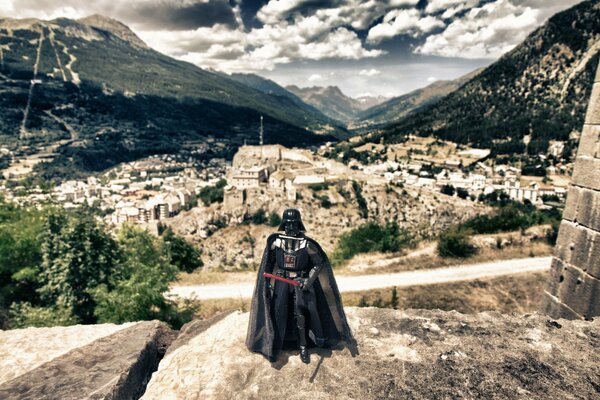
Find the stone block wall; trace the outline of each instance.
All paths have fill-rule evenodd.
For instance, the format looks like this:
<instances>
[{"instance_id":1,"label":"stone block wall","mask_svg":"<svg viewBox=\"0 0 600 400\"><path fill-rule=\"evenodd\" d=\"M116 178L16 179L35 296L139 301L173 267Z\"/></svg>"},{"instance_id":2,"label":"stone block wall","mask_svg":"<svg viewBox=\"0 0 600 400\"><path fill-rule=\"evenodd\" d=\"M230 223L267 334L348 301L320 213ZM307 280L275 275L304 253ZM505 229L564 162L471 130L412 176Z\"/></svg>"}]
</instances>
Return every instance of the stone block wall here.
<instances>
[{"instance_id":1,"label":"stone block wall","mask_svg":"<svg viewBox=\"0 0 600 400\"><path fill-rule=\"evenodd\" d=\"M555 249L548 286L544 293L541 307L541 311L555 318L582 319L590 319L600 315L600 66L598 67L581 137L571 183Z\"/></svg>"}]
</instances>

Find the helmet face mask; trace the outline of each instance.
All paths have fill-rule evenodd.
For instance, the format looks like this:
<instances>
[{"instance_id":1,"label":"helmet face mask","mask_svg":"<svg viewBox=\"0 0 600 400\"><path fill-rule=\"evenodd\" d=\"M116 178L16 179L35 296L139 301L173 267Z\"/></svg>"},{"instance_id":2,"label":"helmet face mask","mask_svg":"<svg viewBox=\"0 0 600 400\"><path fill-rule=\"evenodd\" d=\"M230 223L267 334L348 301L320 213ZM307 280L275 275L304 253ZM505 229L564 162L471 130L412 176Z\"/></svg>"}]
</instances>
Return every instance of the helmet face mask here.
<instances>
[{"instance_id":1,"label":"helmet face mask","mask_svg":"<svg viewBox=\"0 0 600 400\"><path fill-rule=\"evenodd\" d=\"M286 209L283 214L281 223L278 230L283 231L288 235L296 236L305 231L305 228L302 222L301 217L299 210L295 209Z\"/></svg>"},{"instance_id":2,"label":"helmet face mask","mask_svg":"<svg viewBox=\"0 0 600 400\"><path fill-rule=\"evenodd\" d=\"M294 236L298 235L300 232L300 226L298 222L299 221L287 221L285 224L284 229L286 234Z\"/></svg>"}]
</instances>

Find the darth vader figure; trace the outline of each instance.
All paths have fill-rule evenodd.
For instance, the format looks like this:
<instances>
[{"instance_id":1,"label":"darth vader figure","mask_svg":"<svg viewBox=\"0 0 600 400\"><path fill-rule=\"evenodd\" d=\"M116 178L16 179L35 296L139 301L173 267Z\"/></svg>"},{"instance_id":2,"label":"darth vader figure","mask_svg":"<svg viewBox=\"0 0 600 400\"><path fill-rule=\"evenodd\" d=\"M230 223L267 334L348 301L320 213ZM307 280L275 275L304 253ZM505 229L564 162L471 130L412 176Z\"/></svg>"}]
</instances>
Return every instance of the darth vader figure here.
<instances>
[{"instance_id":1,"label":"darth vader figure","mask_svg":"<svg viewBox=\"0 0 600 400\"><path fill-rule=\"evenodd\" d=\"M326 347L334 346L343 341L351 348L354 343L343 309L339 293L328 258L317 242L306 236L300 213L297 209L285 209L279 231L269 236L263 255L252 300L246 345L252 351L261 353L271 361L275 361L282 349L299 348L301 360L305 363L310 363L309 346Z\"/></svg>"}]
</instances>

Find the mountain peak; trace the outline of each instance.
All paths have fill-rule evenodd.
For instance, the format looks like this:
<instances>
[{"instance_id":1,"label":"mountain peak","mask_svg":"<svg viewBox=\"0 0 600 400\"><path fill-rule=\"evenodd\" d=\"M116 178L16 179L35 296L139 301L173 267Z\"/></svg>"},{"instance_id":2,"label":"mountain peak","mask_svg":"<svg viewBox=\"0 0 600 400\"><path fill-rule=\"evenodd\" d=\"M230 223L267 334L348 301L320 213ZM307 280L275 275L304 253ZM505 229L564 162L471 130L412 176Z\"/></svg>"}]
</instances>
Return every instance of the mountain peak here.
<instances>
[{"instance_id":1,"label":"mountain peak","mask_svg":"<svg viewBox=\"0 0 600 400\"><path fill-rule=\"evenodd\" d=\"M113 34L121 39L141 48L149 48L146 43L139 38L129 27L121 22L109 17L97 14L94 14L84 18L78 19L77 22L86 25L109 32Z\"/></svg>"}]
</instances>

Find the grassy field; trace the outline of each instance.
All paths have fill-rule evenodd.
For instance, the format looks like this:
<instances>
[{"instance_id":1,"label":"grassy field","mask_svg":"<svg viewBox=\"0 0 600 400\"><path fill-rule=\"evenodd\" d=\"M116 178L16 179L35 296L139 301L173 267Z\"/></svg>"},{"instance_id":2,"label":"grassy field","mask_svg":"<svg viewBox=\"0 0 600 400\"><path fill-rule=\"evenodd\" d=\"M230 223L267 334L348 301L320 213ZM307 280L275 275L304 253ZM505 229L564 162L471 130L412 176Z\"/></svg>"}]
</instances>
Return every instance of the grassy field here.
<instances>
[{"instance_id":1,"label":"grassy field","mask_svg":"<svg viewBox=\"0 0 600 400\"><path fill-rule=\"evenodd\" d=\"M497 311L505 314L514 313L530 313L537 310L547 278L547 273L525 273L506 277L468 281L455 283L419 286L397 289L397 303L392 302L393 288L380 289L367 291L344 293L342 297L345 306L373 306L386 308L407 309L439 309L448 311L455 310L462 313L473 313L485 311ZM209 318L223 311L232 310L250 311L250 299L240 299L201 300L197 318Z\"/></svg>"}]
</instances>

